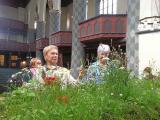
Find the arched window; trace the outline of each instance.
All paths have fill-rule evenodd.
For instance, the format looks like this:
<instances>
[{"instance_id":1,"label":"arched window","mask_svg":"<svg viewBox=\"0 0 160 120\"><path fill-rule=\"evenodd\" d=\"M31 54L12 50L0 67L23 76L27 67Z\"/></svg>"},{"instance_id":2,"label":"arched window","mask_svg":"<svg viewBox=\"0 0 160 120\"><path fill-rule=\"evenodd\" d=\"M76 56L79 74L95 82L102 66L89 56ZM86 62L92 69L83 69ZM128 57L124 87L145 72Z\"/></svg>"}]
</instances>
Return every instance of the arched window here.
<instances>
[{"instance_id":1,"label":"arched window","mask_svg":"<svg viewBox=\"0 0 160 120\"><path fill-rule=\"evenodd\" d=\"M35 19L34 24L34 29L37 29L37 21Z\"/></svg>"},{"instance_id":2,"label":"arched window","mask_svg":"<svg viewBox=\"0 0 160 120\"><path fill-rule=\"evenodd\" d=\"M88 17L88 0L86 0L86 11L85 18L87 21Z\"/></svg>"},{"instance_id":3,"label":"arched window","mask_svg":"<svg viewBox=\"0 0 160 120\"><path fill-rule=\"evenodd\" d=\"M34 25L34 29L37 29L37 22L39 17L38 14L38 7L36 7L35 14Z\"/></svg>"},{"instance_id":4,"label":"arched window","mask_svg":"<svg viewBox=\"0 0 160 120\"><path fill-rule=\"evenodd\" d=\"M99 11L100 14L116 14L117 12L117 0L100 0L100 4Z\"/></svg>"}]
</instances>

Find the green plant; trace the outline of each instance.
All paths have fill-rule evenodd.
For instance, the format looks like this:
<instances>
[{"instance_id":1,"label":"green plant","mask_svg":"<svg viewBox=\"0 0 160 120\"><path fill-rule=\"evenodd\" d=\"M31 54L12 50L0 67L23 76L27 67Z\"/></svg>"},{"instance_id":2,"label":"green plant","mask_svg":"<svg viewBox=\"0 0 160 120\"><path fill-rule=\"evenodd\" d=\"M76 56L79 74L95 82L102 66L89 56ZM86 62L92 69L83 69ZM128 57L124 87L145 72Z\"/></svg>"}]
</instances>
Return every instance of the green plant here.
<instances>
[{"instance_id":1,"label":"green plant","mask_svg":"<svg viewBox=\"0 0 160 120\"><path fill-rule=\"evenodd\" d=\"M3 119L16 120L52 120L50 119L59 120L119 120L156 120L160 119L160 81L144 80L140 80L136 78L130 76L130 72L129 72L124 69L123 70L119 69L111 69L110 74L106 74L104 78L105 83L97 85L93 83L87 84L83 84L75 87L69 86L63 91L59 85L50 86L46 85L42 86L35 89L22 88L18 88L18 89L5 95L5 100L0 105L1 114L3 115Z\"/></svg>"}]
</instances>

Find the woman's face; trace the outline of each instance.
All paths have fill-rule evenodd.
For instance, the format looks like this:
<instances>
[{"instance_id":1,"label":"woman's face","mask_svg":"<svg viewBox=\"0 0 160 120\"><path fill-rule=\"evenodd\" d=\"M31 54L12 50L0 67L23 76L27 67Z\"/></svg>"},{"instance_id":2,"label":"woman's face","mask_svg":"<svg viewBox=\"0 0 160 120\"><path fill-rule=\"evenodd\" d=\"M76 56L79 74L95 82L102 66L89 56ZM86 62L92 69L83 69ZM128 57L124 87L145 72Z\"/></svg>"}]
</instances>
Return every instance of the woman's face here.
<instances>
[{"instance_id":1,"label":"woman's face","mask_svg":"<svg viewBox=\"0 0 160 120\"><path fill-rule=\"evenodd\" d=\"M58 50L56 49L52 49L49 51L48 52L45 57L47 63L53 65L57 65L58 59Z\"/></svg>"},{"instance_id":2,"label":"woman's face","mask_svg":"<svg viewBox=\"0 0 160 120\"><path fill-rule=\"evenodd\" d=\"M41 60L37 60L35 64L35 67L38 67L42 65Z\"/></svg>"},{"instance_id":3,"label":"woman's face","mask_svg":"<svg viewBox=\"0 0 160 120\"><path fill-rule=\"evenodd\" d=\"M104 64L106 63L106 58L108 58L109 54L109 52L99 52L98 54L98 58L101 63Z\"/></svg>"}]
</instances>

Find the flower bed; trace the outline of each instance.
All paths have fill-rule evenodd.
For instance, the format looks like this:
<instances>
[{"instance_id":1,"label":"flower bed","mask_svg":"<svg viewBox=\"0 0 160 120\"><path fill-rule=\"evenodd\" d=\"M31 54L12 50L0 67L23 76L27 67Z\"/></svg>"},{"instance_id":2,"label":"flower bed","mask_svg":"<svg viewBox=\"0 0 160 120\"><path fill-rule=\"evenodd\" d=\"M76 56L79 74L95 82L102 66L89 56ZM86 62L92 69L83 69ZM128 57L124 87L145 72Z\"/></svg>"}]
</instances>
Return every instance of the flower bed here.
<instances>
[{"instance_id":1,"label":"flower bed","mask_svg":"<svg viewBox=\"0 0 160 120\"><path fill-rule=\"evenodd\" d=\"M131 77L128 71L119 69L112 71L108 76L107 74L104 78L105 83L101 84L97 84L91 83L87 84L83 84L75 87L69 86L63 91L60 86L56 84L52 86L48 85L35 90L36 89L19 88L11 93L7 93L4 101L0 103L0 119L23 120L68 120L152 120L156 120L160 119L160 84L159 80L140 80L134 77Z\"/></svg>"}]
</instances>

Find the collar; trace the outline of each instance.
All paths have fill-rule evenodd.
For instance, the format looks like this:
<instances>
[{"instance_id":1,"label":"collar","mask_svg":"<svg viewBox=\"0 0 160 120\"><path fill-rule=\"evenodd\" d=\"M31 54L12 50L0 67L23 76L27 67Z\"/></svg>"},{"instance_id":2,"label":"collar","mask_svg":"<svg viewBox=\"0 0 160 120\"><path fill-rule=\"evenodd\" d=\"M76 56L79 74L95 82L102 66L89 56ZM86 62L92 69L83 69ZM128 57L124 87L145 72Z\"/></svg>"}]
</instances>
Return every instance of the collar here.
<instances>
[{"instance_id":1,"label":"collar","mask_svg":"<svg viewBox=\"0 0 160 120\"><path fill-rule=\"evenodd\" d=\"M52 65L46 65L44 66L48 69L46 70L57 70L58 68L57 64L56 66Z\"/></svg>"}]
</instances>

